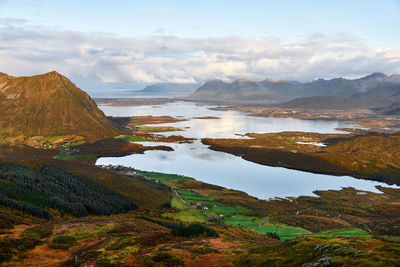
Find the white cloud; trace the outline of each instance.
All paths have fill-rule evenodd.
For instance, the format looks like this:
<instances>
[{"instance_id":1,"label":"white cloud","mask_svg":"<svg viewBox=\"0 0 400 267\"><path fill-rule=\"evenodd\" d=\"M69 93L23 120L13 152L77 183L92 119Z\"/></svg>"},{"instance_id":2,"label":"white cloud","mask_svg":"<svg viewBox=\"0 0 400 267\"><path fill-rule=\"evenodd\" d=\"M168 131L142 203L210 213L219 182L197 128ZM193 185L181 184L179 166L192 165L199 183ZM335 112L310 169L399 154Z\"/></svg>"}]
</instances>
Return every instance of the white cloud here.
<instances>
[{"instance_id":1,"label":"white cloud","mask_svg":"<svg viewBox=\"0 0 400 267\"><path fill-rule=\"evenodd\" d=\"M297 80L303 81L317 78L350 77L357 77L378 71L388 73L400 73L400 49L395 47L386 47L380 46L368 47L358 38L346 36L326 36L317 34L297 42L287 42L276 37L258 37L250 38L232 37L210 38L182 38L171 36L154 36L146 39L120 38L106 35L52 30L36 27L9 18L0 20L6 26L0 27L0 71L16 75L31 75L56 70L68 76L81 77L96 77L105 82L125 82L142 83L175 82L181 83L192 82L203 82L214 78L231 79L246 77L258 80L267 78Z\"/></svg>"}]
</instances>

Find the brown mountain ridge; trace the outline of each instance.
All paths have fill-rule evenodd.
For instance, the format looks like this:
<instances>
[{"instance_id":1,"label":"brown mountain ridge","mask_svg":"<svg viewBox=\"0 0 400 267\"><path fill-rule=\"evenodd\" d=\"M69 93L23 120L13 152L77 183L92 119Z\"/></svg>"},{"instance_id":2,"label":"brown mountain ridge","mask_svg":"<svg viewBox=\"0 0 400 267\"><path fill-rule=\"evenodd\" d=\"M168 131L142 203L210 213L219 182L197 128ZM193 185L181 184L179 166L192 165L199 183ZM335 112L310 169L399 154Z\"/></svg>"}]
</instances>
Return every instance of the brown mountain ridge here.
<instances>
[{"instance_id":1,"label":"brown mountain ridge","mask_svg":"<svg viewBox=\"0 0 400 267\"><path fill-rule=\"evenodd\" d=\"M53 70L52 72L40 75L25 77L14 77L0 72L0 133L3 137L12 136L44 136L67 135L79 135L84 137L97 139L110 137L118 134L118 130L107 118L88 94L83 91L67 78Z\"/></svg>"}]
</instances>

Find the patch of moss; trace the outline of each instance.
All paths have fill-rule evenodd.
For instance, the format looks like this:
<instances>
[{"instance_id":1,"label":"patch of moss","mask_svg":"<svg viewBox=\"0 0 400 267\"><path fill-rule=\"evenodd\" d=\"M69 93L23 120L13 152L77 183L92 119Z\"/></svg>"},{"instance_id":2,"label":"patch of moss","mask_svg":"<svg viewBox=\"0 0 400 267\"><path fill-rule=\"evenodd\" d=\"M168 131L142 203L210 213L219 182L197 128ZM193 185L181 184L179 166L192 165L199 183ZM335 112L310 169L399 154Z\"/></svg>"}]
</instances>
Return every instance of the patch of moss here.
<instances>
[{"instance_id":1,"label":"patch of moss","mask_svg":"<svg viewBox=\"0 0 400 267\"><path fill-rule=\"evenodd\" d=\"M71 236L66 236L60 235L62 236L57 236L53 238L52 242L50 245L51 248L56 249L67 250L77 244L77 241L75 237Z\"/></svg>"}]
</instances>

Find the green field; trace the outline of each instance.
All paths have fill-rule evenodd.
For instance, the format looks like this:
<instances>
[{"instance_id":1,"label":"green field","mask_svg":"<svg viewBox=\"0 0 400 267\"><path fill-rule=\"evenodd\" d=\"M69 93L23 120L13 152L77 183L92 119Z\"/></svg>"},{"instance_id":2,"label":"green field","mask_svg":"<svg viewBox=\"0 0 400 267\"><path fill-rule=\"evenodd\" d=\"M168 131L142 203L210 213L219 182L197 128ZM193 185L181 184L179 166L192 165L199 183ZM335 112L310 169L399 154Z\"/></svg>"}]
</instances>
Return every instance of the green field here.
<instances>
[{"instance_id":1,"label":"green field","mask_svg":"<svg viewBox=\"0 0 400 267\"><path fill-rule=\"evenodd\" d=\"M200 195L195 192L186 190L176 190L177 192L182 198L183 199L189 202L192 201L214 201L217 199L215 198L209 197L205 197Z\"/></svg>"},{"instance_id":2,"label":"green field","mask_svg":"<svg viewBox=\"0 0 400 267\"><path fill-rule=\"evenodd\" d=\"M186 204L176 197L174 196L171 201L171 207L174 208L178 209L178 211L173 213L165 213L164 216L171 217L175 219L179 220L183 222L206 222L207 220L200 210Z\"/></svg>"},{"instance_id":3,"label":"green field","mask_svg":"<svg viewBox=\"0 0 400 267\"><path fill-rule=\"evenodd\" d=\"M96 154L92 154L78 155L80 154L67 155L68 152L70 152L72 151L68 148L63 148L62 147L61 152L59 155L55 156L55 159L62 160L66 160L68 161L77 159L86 158L97 157L97 155ZM83 141L79 142L76 143L78 143L85 142ZM72 146L74 144L71 144L68 146Z\"/></svg>"},{"instance_id":4,"label":"green field","mask_svg":"<svg viewBox=\"0 0 400 267\"><path fill-rule=\"evenodd\" d=\"M213 211L218 212L216 213L221 213L225 215L232 214L245 214L246 212L246 210L233 207L229 206L225 206L219 205L220 206L215 205L210 209Z\"/></svg>"},{"instance_id":5,"label":"green field","mask_svg":"<svg viewBox=\"0 0 400 267\"><path fill-rule=\"evenodd\" d=\"M275 225L271 224L272 225L268 225L255 229L256 232L263 233L263 234L270 233L276 233L280 238L283 241L292 239L296 238L305 234L310 234L312 233L307 230L302 228L296 227L291 227L279 225Z\"/></svg>"},{"instance_id":6,"label":"green field","mask_svg":"<svg viewBox=\"0 0 400 267\"><path fill-rule=\"evenodd\" d=\"M293 239L305 234L310 234L312 233L307 230L302 228L296 227L290 227L282 226L278 226L276 233L280 238L282 241Z\"/></svg>"},{"instance_id":7,"label":"green field","mask_svg":"<svg viewBox=\"0 0 400 267\"><path fill-rule=\"evenodd\" d=\"M149 179L156 180L163 180L180 179L185 179L186 177L180 175L174 174L170 174L154 172L149 172L141 171L143 172L139 172L138 174L143 176Z\"/></svg>"},{"instance_id":8,"label":"green field","mask_svg":"<svg viewBox=\"0 0 400 267\"><path fill-rule=\"evenodd\" d=\"M154 141L154 139L141 137L139 136L123 136L125 137L116 138L116 139L125 141L130 142L150 142Z\"/></svg>"},{"instance_id":9,"label":"green field","mask_svg":"<svg viewBox=\"0 0 400 267\"><path fill-rule=\"evenodd\" d=\"M85 143L85 141L78 141L78 142L67 144L68 147L77 146L81 145Z\"/></svg>"},{"instance_id":10,"label":"green field","mask_svg":"<svg viewBox=\"0 0 400 267\"><path fill-rule=\"evenodd\" d=\"M279 226L275 225L265 225L267 226L263 226L259 228L255 229L256 232L264 234L269 233L276 233L277 227Z\"/></svg>"},{"instance_id":11,"label":"green field","mask_svg":"<svg viewBox=\"0 0 400 267\"><path fill-rule=\"evenodd\" d=\"M236 216L234 217L225 217L223 220L224 222L233 226L241 226L247 228L252 228L259 227L260 223L256 218L252 218L245 216Z\"/></svg>"}]
</instances>

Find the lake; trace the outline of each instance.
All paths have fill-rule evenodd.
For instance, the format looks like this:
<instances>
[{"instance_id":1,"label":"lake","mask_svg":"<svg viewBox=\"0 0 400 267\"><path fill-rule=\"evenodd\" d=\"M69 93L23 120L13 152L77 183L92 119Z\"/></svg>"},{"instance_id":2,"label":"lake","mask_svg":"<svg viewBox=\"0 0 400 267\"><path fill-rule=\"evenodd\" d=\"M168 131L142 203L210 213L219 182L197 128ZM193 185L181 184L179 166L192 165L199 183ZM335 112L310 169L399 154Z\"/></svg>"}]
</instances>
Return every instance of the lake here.
<instances>
[{"instance_id":1,"label":"lake","mask_svg":"<svg viewBox=\"0 0 400 267\"><path fill-rule=\"evenodd\" d=\"M104 157L97 160L96 165L121 165L147 171L153 171L185 175L204 182L242 191L261 199L306 195L313 195L313 190L320 190L339 189L343 187L353 187L360 190L380 192L374 187L378 185L387 186L383 183L343 176L321 175L278 167L273 167L257 164L227 153L210 150L197 139L193 144L183 144L143 142L144 145L158 145L162 144L172 147L175 151L147 151L143 154L137 154L121 157ZM290 118L268 118L248 116L245 112L216 110L215 106L198 104L191 102L176 102L155 106L139 106L119 107L99 106L107 116L170 116L189 119L181 122L160 124L162 125L185 128L185 131L162 133L166 135L181 135L194 138L244 138L237 134L291 131L301 131L325 133L337 133L336 128L348 127L357 127L339 121L317 120L305 120ZM190 119L200 116L213 116L221 119Z\"/></svg>"}]
</instances>

